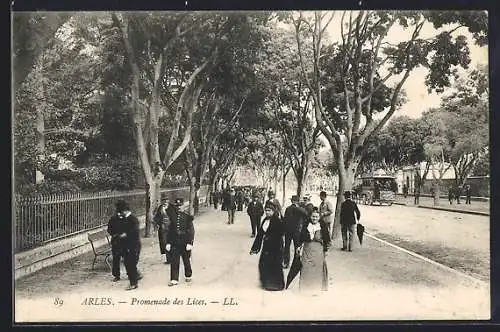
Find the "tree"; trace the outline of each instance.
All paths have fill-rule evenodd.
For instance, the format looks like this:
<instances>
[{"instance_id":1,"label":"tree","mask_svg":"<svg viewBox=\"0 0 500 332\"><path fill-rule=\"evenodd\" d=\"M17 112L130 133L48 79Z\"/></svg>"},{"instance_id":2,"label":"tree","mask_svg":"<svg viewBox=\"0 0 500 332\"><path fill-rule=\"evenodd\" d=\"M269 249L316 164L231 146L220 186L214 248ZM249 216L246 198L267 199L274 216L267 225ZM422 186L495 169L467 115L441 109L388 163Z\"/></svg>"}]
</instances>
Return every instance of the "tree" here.
<instances>
[{"instance_id":1,"label":"tree","mask_svg":"<svg viewBox=\"0 0 500 332\"><path fill-rule=\"evenodd\" d=\"M217 61L218 47L212 43L187 54L183 45L189 40L190 44L200 42L200 38L205 42L204 36L210 36L206 30L199 36L203 18L199 15L186 13L167 14L160 13L122 14L112 13L113 22L120 32L125 50L126 58L131 70L130 99L134 129L134 134L146 184L147 198L145 236L149 236L154 212L158 205L160 197L160 187L166 171L183 152L191 139L191 127L193 116L198 106L198 99L206 82L206 78ZM158 125L164 106L169 113L171 121L168 144L161 155L158 136L159 130ZM179 61L188 59L185 68L180 69L182 76L186 75L187 79L177 83L176 87L168 89L174 79L167 79L167 67L175 64L167 59L176 57ZM212 33L216 39L227 20L216 16L210 23L214 23ZM204 22L203 28L207 28L208 23ZM176 92L179 98L173 97ZM178 72L180 68L173 68Z\"/></svg>"},{"instance_id":2,"label":"tree","mask_svg":"<svg viewBox=\"0 0 500 332\"><path fill-rule=\"evenodd\" d=\"M316 11L312 17L306 17L302 12L292 18L296 33L303 78L312 93L317 124L329 143L336 158L339 175L339 193L352 188L356 172L368 138L380 131L401 104L401 92L412 71L421 65L429 70L426 80L428 88L440 92L449 85L452 66L467 67L470 62L466 37L461 35L453 39L452 33L462 27L468 27L473 34L477 43L485 44L485 37L487 33L487 14L483 12L408 12L372 11L344 12L340 20L341 42L337 45L322 47L326 29L332 20L334 13L329 14ZM409 38L394 45L387 40L388 31L397 24L411 31ZM430 38L421 38L421 31L426 23L431 24L437 29L449 24L453 27ZM338 199L333 230L334 238L339 234L339 218L341 199ZM301 52L306 47L305 40L310 41L309 47L314 54L308 63ZM330 83L332 92L328 96L324 96L325 83ZM373 115L382 111L386 112L380 121L375 121ZM396 80L395 86L389 88L386 84L391 77ZM325 64L338 70L331 70L328 77Z\"/></svg>"},{"instance_id":3,"label":"tree","mask_svg":"<svg viewBox=\"0 0 500 332\"><path fill-rule=\"evenodd\" d=\"M489 87L488 83L489 79L486 66L479 66L471 69L462 75L458 77L453 86L454 91L444 98L441 106L447 111L454 115L454 121L448 124L449 134L452 143L451 158L451 162L455 172L456 178L456 185L460 187L464 184L468 176L473 170L480 157L484 152L488 145L489 141L489 119L488 115L489 109L488 105L489 91Z\"/></svg>"},{"instance_id":4,"label":"tree","mask_svg":"<svg viewBox=\"0 0 500 332\"><path fill-rule=\"evenodd\" d=\"M16 31L13 35L13 56L14 78L14 91L18 91L22 83L30 73L39 56L51 42L59 28L65 24L71 17L70 13L58 12L15 12L13 15L13 31Z\"/></svg>"},{"instance_id":5,"label":"tree","mask_svg":"<svg viewBox=\"0 0 500 332\"><path fill-rule=\"evenodd\" d=\"M88 48L98 48L101 41L90 33L81 34L84 17L80 15L73 15L58 31L42 49L36 52L37 56L34 60L33 67L18 87L16 92L15 113L15 127L27 126L26 130L35 130L34 135L36 147L28 150L36 159L31 160L29 168L37 171L36 183L43 181L43 174L50 168L57 168L59 160L67 160L74 163L78 162L92 139L99 131L99 121L100 107L96 92L99 86L101 67L101 61L98 52L88 52ZM16 150L23 150L23 142L25 138L34 136L22 136L17 137ZM21 151L16 158L16 162L24 159ZM93 25L84 28L90 30ZM50 157L55 154L55 158Z\"/></svg>"},{"instance_id":6,"label":"tree","mask_svg":"<svg viewBox=\"0 0 500 332\"><path fill-rule=\"evenodd\" d=\"M364 172L371 172L380 167L389 173L393 173L400 167L414 165L425 160L423 145L423 141L425 137L423 133L419 131L418 119L412 119L406 116L399 116L391 119L385 127L378 133L369 137L366 143L366 147L359 168Z\"/></svg>"}]
</instances>

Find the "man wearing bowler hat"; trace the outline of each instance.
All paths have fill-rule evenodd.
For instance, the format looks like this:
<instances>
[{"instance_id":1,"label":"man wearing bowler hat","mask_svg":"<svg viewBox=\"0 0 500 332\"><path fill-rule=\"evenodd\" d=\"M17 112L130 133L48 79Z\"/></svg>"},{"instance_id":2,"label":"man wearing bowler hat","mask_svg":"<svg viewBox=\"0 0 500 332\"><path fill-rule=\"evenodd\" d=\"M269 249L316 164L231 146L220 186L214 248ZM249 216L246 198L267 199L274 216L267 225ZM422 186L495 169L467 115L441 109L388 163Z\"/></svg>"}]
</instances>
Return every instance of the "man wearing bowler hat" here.
<instances>
[{"instance_id":1,"label":"man wearing bowler hat","mask_svg":"<svg viewBox=\"0 0 500 332\"><path fill-rule=\"evenodd\" d=\"M283 260L283 268L288 268L290 261L290 249L291 243L293 240L294 249L294 253L299 246L299 239L302 228L307 219L307 213L305 209L299 205L300 200L298 195L293 195L291 198L291 205L286 208L285 211L283 221L285 225L285 242Z\"/></svg>"},{"instance_id":2,"label":"man wearing bowler hat","mask_svg":"<svg viewBox=\"0 0 500 332\"><path fill-rule=\"evenodd\" d=\"M170 220L169 229L167 233L167 238L166 251L169 252L170 256L171 269L169 286L174 286L178 284L179 280L179 276L180 258L182 257L184 268L186 282L190 282L192 277L191 258L191 252L193 245L195 232L193 222L194 217L180 210L180 208L185 201L181 198L176 198L173 204L174 208L170 214Z\"/></svg>"},{"instance_id":3,"label":"man wearing bowler hat","mask_svg":"<svg viewBox=\"0 0 500 332\"><path fill-rule=\"evenodd\" d=\"M345 251L346 250L350 252L352 249L354 229L355 225L360 218L360 211L356 203L351 200L351 192L349 191L344 192L345 201L341 204L340 219L342 237L343 245L341 250Z\"/></svg>"},{"instance_id":4,"label":"man wearing bowler hat","mask_svg":"<svg viewBox=\"0 0 500 332\"><path fill-rule=\"evenodd\" d=\"M131 213L129 205L123 200L121 200L116 203L116 208L117 214L123 216L123 227L120 234L117 236L122 239L123 247L123 254L126 271L129 279L130 284L126 290L130 290L138 288L138 282L142 277L137 268L141 246L139 230L139 222L136 216Z\"/></svg>"},{"instance_id":5,"label":"man wearing bowler hat","mask_svg":"<svg viewBox=\"0 0 500 332\"><path fill-rule=\"evenodd\" d=\"M248 214L250 218L252 234L251 235L252 238L256 236L258 226L259 228L260 222L260 221L264 213L264 209L262 203L259 201L257 192L253 194L253 199L248 205L247 210L247 214Z\"/></svg>"}]
</instances>

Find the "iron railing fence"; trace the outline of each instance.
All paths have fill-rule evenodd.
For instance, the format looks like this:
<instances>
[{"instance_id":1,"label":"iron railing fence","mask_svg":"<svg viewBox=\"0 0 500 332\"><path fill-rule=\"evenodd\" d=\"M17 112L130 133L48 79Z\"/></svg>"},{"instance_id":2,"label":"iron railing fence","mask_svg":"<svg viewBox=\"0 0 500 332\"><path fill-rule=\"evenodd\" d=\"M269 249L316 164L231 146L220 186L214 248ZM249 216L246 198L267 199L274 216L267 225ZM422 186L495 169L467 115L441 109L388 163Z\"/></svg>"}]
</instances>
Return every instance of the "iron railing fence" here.
<instances>
[{"instance_id":1,"label":"iron railing fence","mask_svg":"<svg viewBox=\"0 0 500 332\"><path fill-rule=\"evenodd\" d=\"M16 253L32 249L53 241L74 235L106 225L110 217L114 212L114 203L122 198L128 202L135 215L144 215L146 207L145 201L146 197L145 190L134 190L136 191L118 192L65 193L60 194L27 196L16 195L14 203L15 209L15 232L14 247ZM189 201L189 187L181 187L161 189L162 196L173 200L178 197L182 197L185 201ZM199 198L208 197L208 186L201 186L199 193Z\"/></svg>"}]
</instances>

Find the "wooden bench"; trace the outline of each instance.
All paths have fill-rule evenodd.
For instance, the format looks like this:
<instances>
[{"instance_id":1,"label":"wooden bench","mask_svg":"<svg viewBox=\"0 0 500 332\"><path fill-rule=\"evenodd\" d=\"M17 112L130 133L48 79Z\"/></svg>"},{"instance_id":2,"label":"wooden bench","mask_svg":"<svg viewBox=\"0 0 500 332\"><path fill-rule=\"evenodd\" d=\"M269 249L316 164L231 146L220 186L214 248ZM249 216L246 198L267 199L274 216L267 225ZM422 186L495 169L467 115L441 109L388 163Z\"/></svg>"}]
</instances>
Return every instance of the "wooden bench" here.
<instances>
[{"instance_id":1,"label":"wooden bench","mask_svg":"<svg viewBox=\"0 0 500 332\"><path fill-rule=\"evenodd\" d=\"M88 233L88 239L92 247L94 255L92 266L93 271L96 261L99 256L105 256L105 262L108 266L111 271L111 264L109 260L112 254L111 244L109 235L106 230L102 230L94 233ZM95 247L94 242L98 241L106 238L107 242L104 246L97 248Z\"/></svg>"}]
</instances>

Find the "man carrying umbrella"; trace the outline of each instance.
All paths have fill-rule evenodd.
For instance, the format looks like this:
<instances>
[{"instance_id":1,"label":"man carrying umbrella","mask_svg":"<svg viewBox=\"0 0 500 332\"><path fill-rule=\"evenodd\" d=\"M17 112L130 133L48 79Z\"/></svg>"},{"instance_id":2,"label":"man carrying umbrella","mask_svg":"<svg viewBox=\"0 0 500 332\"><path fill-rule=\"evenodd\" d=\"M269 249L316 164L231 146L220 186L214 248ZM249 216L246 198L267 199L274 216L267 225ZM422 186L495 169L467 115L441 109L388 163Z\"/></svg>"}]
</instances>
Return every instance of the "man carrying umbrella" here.
<instances>
[{"instance_id":1,"label":"man carrying umbrella","mask_svg":"<svg viewBox=\"0 0 500 332\"><path fill-rule=\"evenodd\" d=\"M341 250L344 251L346 250L351 252L352 250L354 227L361 216L360 211L356 203L351 200L351 192L347 190L344 194L345 200L341 205L340 218L341 229L343 245Z\"/></svg>"}]
</instances>

